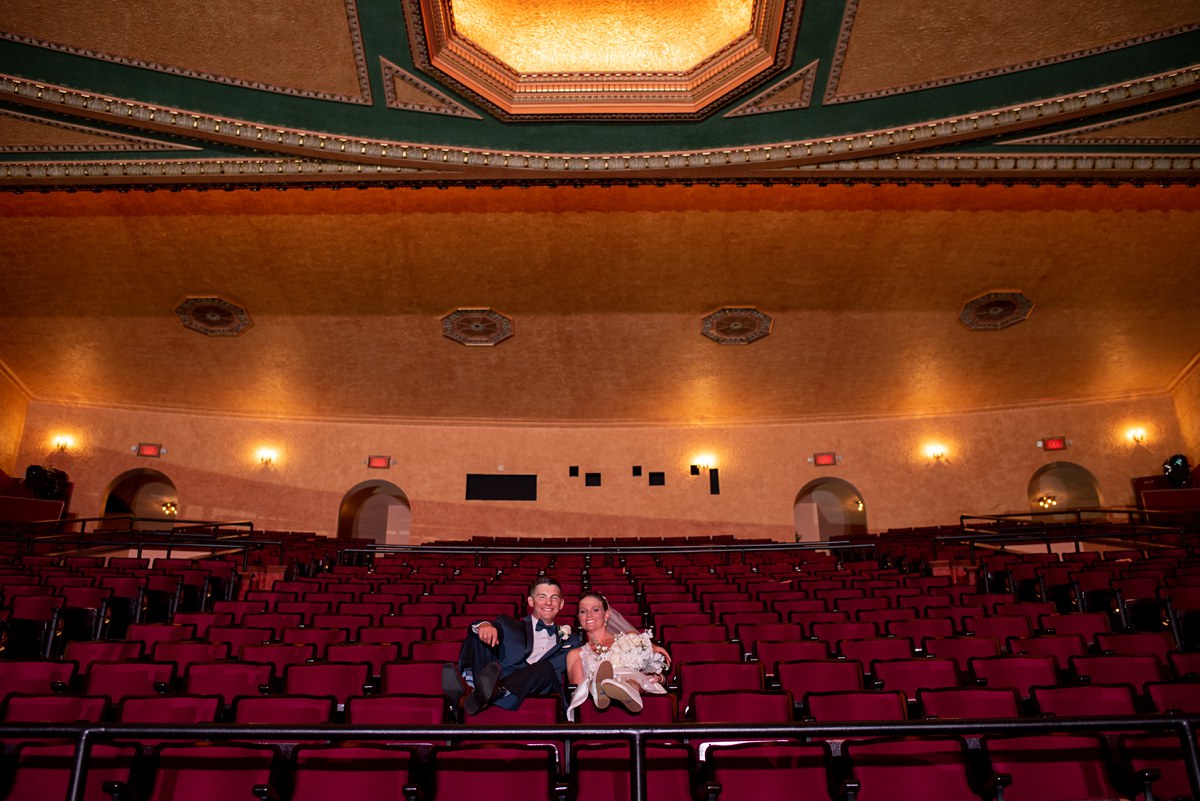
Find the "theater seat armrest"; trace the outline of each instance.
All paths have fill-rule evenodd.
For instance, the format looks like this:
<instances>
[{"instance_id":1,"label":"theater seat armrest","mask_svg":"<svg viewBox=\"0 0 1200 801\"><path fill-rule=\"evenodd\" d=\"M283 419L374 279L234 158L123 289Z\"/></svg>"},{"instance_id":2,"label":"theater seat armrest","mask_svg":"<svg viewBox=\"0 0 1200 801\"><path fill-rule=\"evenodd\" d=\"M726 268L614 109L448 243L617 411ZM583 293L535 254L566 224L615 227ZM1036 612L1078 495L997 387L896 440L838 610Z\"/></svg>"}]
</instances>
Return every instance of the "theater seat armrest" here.
<instances>
[{"instance_id":1,"label":"theater seat armrest","mask_svg":"<svg viewBox=\"0 0 1200 801\"><path fill-rule=\"evenodd\" d=\"M60 681L52 681L50 685L52 692L57 693L65 693L68 689L67 683Z\"/></svg>"},{"instance_id":2,"label":"theater seat armrest","mask_svg":"<svg viewBox=\"0 0 1200 801\"><path fill-rule=\"evenodd\" d=\"M1152 791L1152 785L1161 778L1161 773L1159 769L1155 768L1145 768L1136 772L1136 778L1143 790L1143 798L1147 801L1154 801L1155 797Z\"/></svg>"},{"instance_id":3,"label":"theater seat armrest","mask_svg":"<svg viewBox=\"0 0 1200 801\"><path fill-rule=\"evenodd\" d=\"M252 789L253 795L260 801L281 801L279 793L269 784L264 784L260 785L255 785Z\"/></svg>"},{"instance_id":4,"label":"theater seat armrest","mask_svg":"<svg viewBox=\"0 0 1200 801\"><path fill-rule=\"evenodd\" d=\"M853 780L846 780L841 784L839 796L844 801L856 801L857 797L861 790L861 786L860 782Z\"/></svg>"},{"instance_id":5,"label":"theater seat armrest","mask_svg":"<svg viewBox=\"0 0 1200 801\"><path fill-rule=\"evenodd\" d=\"M718 782L709 780L702 783L698 797L702 801L717 801L722 790L722 785Z\"/></svg>"},{"instance_id":6,"label":"theater seat armrest","mask_svg":"<svg viewBox=\"0 0 1200 801\"><path fill-rule=\"evenodd\" d=\"M113 801L126 801L131 798L128 790L128 786L125 782L115 781L107 781L102 784L101 790L113 799Z\"/></svg>"},{"instance_id":7,"label":"theater seat armrest","mask_svg":"<svg viewBox=\"0 0 1200 801\"><path fill-rule=\"evenodd\" d=\"M419 785L410 784L403 786L402 791L405 801L423 801L424 797Z\"/></svg>"},{"instance_id":8,"label":"theater seat armrest","mask_svg":"<svg viewBox=\"0 0 1200 801\"><path fill-rule=\"evenodd\" d=\"M985 798L990 797L997 801L1005 801L1004 789L1011 785L1012 781L1012 774L1002 773L994 773L988 780L984 788L985 792Z\"/></svg>"}]
</instances>

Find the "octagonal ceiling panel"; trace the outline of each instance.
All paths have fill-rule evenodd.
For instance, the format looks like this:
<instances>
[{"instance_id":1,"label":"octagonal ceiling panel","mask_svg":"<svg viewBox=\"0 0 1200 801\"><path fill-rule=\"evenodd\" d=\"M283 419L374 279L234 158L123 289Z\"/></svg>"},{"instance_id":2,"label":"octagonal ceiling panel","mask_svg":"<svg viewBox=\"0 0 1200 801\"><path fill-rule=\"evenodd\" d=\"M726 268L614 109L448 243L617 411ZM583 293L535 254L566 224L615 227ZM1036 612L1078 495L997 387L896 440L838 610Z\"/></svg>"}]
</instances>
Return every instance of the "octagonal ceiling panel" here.
<instances>
[{"instance_id":1,"label":"octagonal ceiling panel","mask_svg":"<svg viewBox=\"0 0 1200 801\"><path fill-rule=\"evenodd\" d=\"M512 0L407 0L410 42L419 65L457 86L505 120L598 116L681 118L705 116L714 104L747 91L791 64L797 0L646 0L612 0L603 4L581 0L546 3L525 3Z\"/></svg>"}]
</instances>

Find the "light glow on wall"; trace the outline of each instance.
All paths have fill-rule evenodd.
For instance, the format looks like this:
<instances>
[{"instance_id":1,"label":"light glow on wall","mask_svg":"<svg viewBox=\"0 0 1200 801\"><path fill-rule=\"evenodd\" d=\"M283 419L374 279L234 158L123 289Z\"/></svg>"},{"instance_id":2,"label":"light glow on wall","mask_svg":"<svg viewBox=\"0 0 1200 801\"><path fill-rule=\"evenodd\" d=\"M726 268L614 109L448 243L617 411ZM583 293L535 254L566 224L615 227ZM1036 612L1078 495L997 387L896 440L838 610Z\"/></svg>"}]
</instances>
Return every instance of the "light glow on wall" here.
<instances>
[{"instance_id":1,"label":"light glow on wall","mask_svg":"<svg viewBox=\"0 0 1200 801\"><path fill-rule=\"evenodd\" d=\"M52 439L52 444L54 448L60 451L65 451L73 449L75 445L75 440L73 436L69 434L55 434Z\"/></svg>"},{"instance_id":2,"label":"light glow on wall","mask_svg":"<svg viewBox=\"0 0 1200 801\"><path fill-rule=\"evenodd\" d=\"M269 465L277 463L280 455L277 449L270 447L260 447L256 452L255 457L258 462L263 465Z\"/></svg>"},{"instance_id":3,"label":"light glow on wall","mask_svg":"<svg viewBox=\"0 0 1200 801\"><path fill-rule=\"evenodd\" d=\"M924 454L928 459L936 461L941 461L947 457L948 453L948 449L944 444L937 442L928 442L923 449Z\"/></svg>"}]
</instances>

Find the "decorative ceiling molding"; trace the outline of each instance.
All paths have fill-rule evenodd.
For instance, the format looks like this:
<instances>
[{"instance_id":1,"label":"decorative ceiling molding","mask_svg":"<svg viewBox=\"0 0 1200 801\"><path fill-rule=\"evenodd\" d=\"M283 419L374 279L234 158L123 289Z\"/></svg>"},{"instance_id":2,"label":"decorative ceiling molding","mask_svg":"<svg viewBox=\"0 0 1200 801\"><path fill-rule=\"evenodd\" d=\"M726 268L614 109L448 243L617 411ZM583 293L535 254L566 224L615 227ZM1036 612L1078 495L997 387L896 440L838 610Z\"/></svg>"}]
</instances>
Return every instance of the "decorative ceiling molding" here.
<instances>
[{"instance_id":1,"label":"decorative ceiling molding","mask_svg":"<svg viewBox=\"0 0 1200 801\"><path fill-rule=\"evenodd\" d=\"M752 343L769 335L773 325L773 318L753 307L725 307L713 312L703 318L700 333L721 345L743 345Z\"/></svg>"},{"instance_id":2,"label":"decorative ceiling molding","mask_svg":"<svg viewBox=\"0 0 1200 801\"><path fill-rule=\"evenodd\" d=\"M483 119L480 115L459 103L409 72L381 57L381 70L383 76L387 108L446 115L476 119Z\"/></svg>"},{"instance_id":3,"label":"decorative ceiling molding","mask_svg":"<svg viewBox=\"0 0 1200 801\"><path fill-rule=\"evenodd\" d=\"M1048 144L1106 146L1200 146L1200 125L1194 125L1194 120L1190 119L1181 127L1190 131L1188 136L1087 136L1102 131L1114 132L1143 122L1173 117L1189 111L1193 117L1200 111L1200 99L1165 108L1047 135L1024 138L1000 143L1006 145Z\"/></svg>"},{"instance_id":4,"label":"decorative ceiling molding","mask_svg":"<svg viewBox=\"0 0 1200 801\"><path fill-rule=\"evenodd\" d=\"M540 121L574 119L697 119L709 115L717 106L782 72L792 61L797 25L803 0L755 0L752 28L744 35L684 72L594 72L521 73L456 32L450 0L403 0L412 56L417 67L442 79L484 107L497 118L507 121Z\"/></svg>"},{"instance_id":5,"label":"decorative ceiling molding","mask_svg":"<svg viewBox=\"0 0 1200 801\"><path fill-rule=\"evenodd\" d=\"M173 65L71 45L45 39L0 30L0 38L18 43L143 69L252 89L321 100L368 105L373 103L361 28L357 11L357 0L339 0L344 6L359 91L357 95L343 94L289 86Z\"/></svg>"},{"instance_id":6,"label":"decorative ceiling molding","mask_svg":"<svg viewBox=\"0 0 1200 801\"><path fill-rule=\"evenodd\" d=\"M748 100L722 116L727 117L737 117L779 111L805 109L810 106L814 88L818 60L814 60L797 72L763 92Z\"/></svg>"},{"instance_id":7,"label":"decorative ceiling molding","mask_svg":"<svg viewBox=\"0 0 1200 801\"><path fill-rule=\"evenodd\" d=\"M1016 63L940 78L855 93L839 94L839 86L845 67L846 58L855 22L862 0L846 0L845 11L832 62L823 102L827 105L865 100L966 82L973 80L998 76L1109 52L1200 29L1200 23L1176 26L1167 29L1103 44ZM898 31L896 36L902 36L903 32Z\"/></svg>"},{"instance_id":8,"label":"decorative ceiling molding","mask_svg":"<svg viewBox=\"0 0 1200 801\"><path fill-rule=\"evenodd\" d=\"M92 127L55 120L50 120L0 108L0 118L5 118L30 126L31 130L57 129L62 134L77 135L79 141L68 141L46 142L42 144L29 144L7 143L3 141L8 132L2 119L0 119L0 153L49 153L92 152L167 151L196 151L201 148L170 142L160 141L97 129Z\"/></svg>"},{"instance_id":9,"label":"decorative ceiling molding","mask_svg":"<svg viewBox=\"0 0 1200 801\"><path fill-rule=\"evenodd\" d=\"M519 153L346 137L319 132L284 128L102 96L0 74L0 100L51 111L200 140L273 151L306 160L347 162L346 175L364 173L351 165L416 169L427 173L463 172L463 176L501 180L505 178L575 176L606 180L644 175L690 177L778 174L780 169L872 158L893 166L902 163L901 155L953 143L989 138L1200 92L1200 65L1182 69L1081 93L908 126L833 137L709 150L638 154L559 154ZM1194 169L1194 160L1158 156L1134 160L1154 171L1166 170L1181 175ZM39 164L6 163L1 180L27 180L34 174L47 175ZM946 156L948 166L967 158L996 170L1011 162L999 156ZM75 168L71 180L89 179L88 171ZM191 174L204 178L203 167L190 167ZM1078 159L1075 167L1081 172L1087 159ZM276 168L275 174L300 169ZM149 168L150 176L160 173L157 167ZM1013 163L1029 161L1014 156Z\"/></svg>"},{"instance_id":10,"label":"decorative ceiling molding","mask_svg":"<svg viewBox=\"0 0 1200 801\"><path fill-rule=\"evenodd\" d=\"M969 328L976 331L1004 329L1026 320L1034 307L1034 303L1019 290L995 290L981 295L965 303L959 317L960 321Z\"/></svg>"},{"instance_id":11,"label":"decorative ceiling molding","mask_svg":"<svg viewBox=\"0 0 1200 801\"><path fill-rule=\"evenodd\" d=\"M443 336L468 346L494 346L513 336L513 323L512 318L488 308L461 308L442 317L441 324Z\"/></svg>"},{"instance_id":12,"label":"decorative ceiling molding","mask_svg":"<svg viewBox=\"0 0 1200 801\"><path fill-rule=\"evenodd\" d=\"M173 310L184 327L208 336L236 336L254 325L244 308L219 297L189 297Z\"/></svg>"}]
</instances>

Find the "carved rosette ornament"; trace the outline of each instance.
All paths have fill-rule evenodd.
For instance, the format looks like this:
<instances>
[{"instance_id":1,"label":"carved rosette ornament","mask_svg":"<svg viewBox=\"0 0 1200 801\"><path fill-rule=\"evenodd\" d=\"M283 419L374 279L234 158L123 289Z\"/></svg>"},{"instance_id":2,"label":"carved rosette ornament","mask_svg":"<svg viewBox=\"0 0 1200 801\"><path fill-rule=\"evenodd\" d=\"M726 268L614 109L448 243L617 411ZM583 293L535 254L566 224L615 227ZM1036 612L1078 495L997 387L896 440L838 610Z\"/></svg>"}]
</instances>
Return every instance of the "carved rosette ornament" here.
<instances>
[{"instance_id":1,"label":"carved rosette ornament","mask_svg":"<svg viewBox=\"0 0 1200 801\"><path fill-rule=\"evenodd\" d=\"M959 318L971 330L1000 330L1024 321L1029 315L1034 305L1021 291L997 291L986 293L965 303Z\"/></svg>"},{"instance_id":2,"label":"carved rosette ornament","mask_svg":"<svg viewBox=\"0 0 1200 801\"><path fill-rule=\"evenodd\" d=\"M441 318L442 331L444 336L468 346L493 346L513 336L513 322L511 318L488 308L463 308L450 313Z\"/></svg>"},{"instance_id":3,"label":"carved rosette ornament","mask_svg":"<svg viewBox=\"0 0 1200 801\"><path fill-rule=\"evenodd\" d=\"M710 314L703 319L701 334L720 344L748 344L769 335L774 318L752 307L725 307Z\"/></svg>"},{"instance_id":4,"label":"carved rosette ornament","mask_svg":"<svg viewBox=\"0 0 1200 801\"><path fill-rule=\"evenodd\" d=\"M175 313L185 328L210 336L236 336L251 327L253 323L245 309L219 297L189 297L174 309Z\"/></svg>"}]
</instances>

